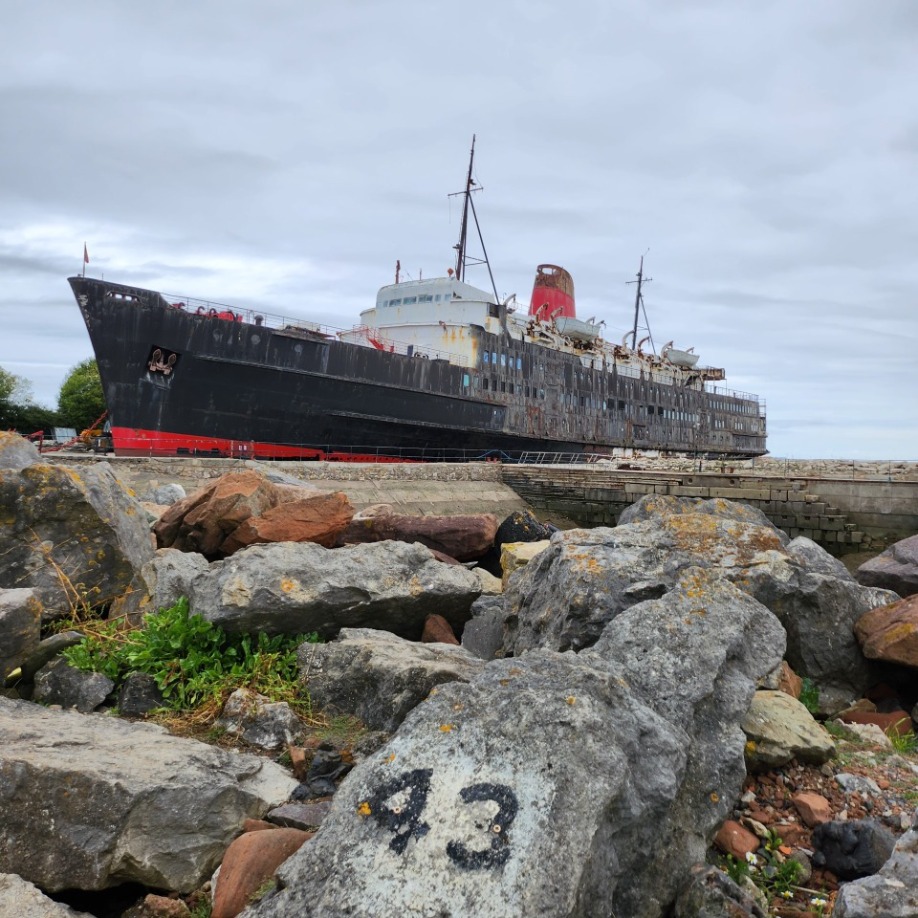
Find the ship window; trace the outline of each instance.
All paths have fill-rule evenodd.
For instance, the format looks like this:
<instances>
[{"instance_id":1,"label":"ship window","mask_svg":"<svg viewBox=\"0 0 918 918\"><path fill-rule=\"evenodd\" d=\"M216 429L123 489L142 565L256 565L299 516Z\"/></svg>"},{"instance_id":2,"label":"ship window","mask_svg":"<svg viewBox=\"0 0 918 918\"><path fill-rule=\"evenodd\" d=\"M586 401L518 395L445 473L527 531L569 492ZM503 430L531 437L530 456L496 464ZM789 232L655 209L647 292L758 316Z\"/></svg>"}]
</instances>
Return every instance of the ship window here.
<instances>
[{"instance_id":1,"label":"ship window","mask_svg":"<svg viewBox=\"0 0 918 918\"><path fill-rule=\"evenodd\" d=\"M418 297L415 296L411 297L405 297L402 302L407 305L408 304L413 304L418 301Z\"/></svg>"},{"instance_id":2,"label":"ship window","mask_svg":"<svg viewBox=\"0 0 918 918\"><path fill-rule=\"evenodd\" d=\"M624 410L625 406L625 402L622 400L618 400L617 405L617 406L620 411Z\"/></svg>"},{"instance_id":3,"label":"ship window","mask_svg":"<svg viewBox=\"0 0 918 918\"><path fill-rule=\"evenodd\" d=\"M505 353L501 353L500 357L500 361L501 365L502 366L506 367L507 363L507 356Z\"/></svg>"},{"instance_id":4,"label":"ship window","mask_svg":"<svg viewBox=\"0 0 918 918\"><path fill-rule=\"evenodd\" d=\"M482 381L482 387L485 391L489 389L489 379L485 376Z\"/></svg>"},{"instance_id":5,"label":"ship window","mask_svg":"<svg viewBox=\"0 0 918 918\"><path fill-rule=\"evenodd\" d=\"M664 409L662 406L658 408L658 415L661 415L661 417L664 413Z\"/></svg>"},{"instance_id":6,"label":"ship window","mask_svg":"<svg viewBox=\"0 0 918 918\"><path fill-rule=\"evenodd\" d=\"M463 386L467 388L470 386L470 377L468 373L464 373L463 376Z\"/></svg>"},{"instance_id":7,"label":"ship window","mask_svg":"<svg viewBox=\"0 0 918 918\"><path fill-rule=\"evenodd\" d=\"M585 407L586 401L585 397L584 396L580 396L580 407Z\"/></svg>"},{"instance_id":8,"label":"ship window","mask_svg":"<svg viewBox=\"0 0 918 918\"><path fill-rule=\"evenodd\" d=\"M428 303L433 302L433 295L424 295L418 297L418 303Z\"/></svg>"},{"instance_id":9,"label":"ship window","mask_svg":"<svg viewBox=\"0 0 918 918\"><path fill-rule=\"evenodd\" d=\"M488 304L488 313L490 317L499 318L499 308L497 304Z\"/></svg>"},{"instance_id":10,"label":"ship window","mask_svg":"<svg viewBox=\"0 0 918 918\"><path fill-rule=\"evenodd\" d=\"M514 386L512 382L508 384L508 390L510 394L514 394Z\"/></svg>"},{"instance_id":11,"label":"ship window","mask_svg":"<svg viewBox=\"0 0 918 918\"><path fill-rule=\"evenodd\" d=\"M484 351L483 354L483 363L488 364L490 359L490 355L488 351Z\"/></svg>"},{"instance_id":12,"label":"ship window","mask_svg":"<svg viewBox=\"0 0 918 918\"><path fill-rule=\"evenodd\" d=\"M540 388L538 391L539 395L537 396L541 399L545 399L545 392L543 388Z\"/></svg>"},{"instance_id":13,"label":"ship window","mask_svg":"<svg viewBox=\"0 0 918 918\"><path fill-rule=\"evenodd\" d=\"M530 396L530 387L526 385L525 390L525 397L529 398Z\"/></svg>"},{"instance_id":14,"label":"ship window","mask_svg":"<svg viewBox=\"0 0 918 918\"><path fill-rule=\"evenodd\" d=\"M401 305L402 301L401 299L394 299L389 301L388 305L391 306L396 306Z\"/></svg>"}]
</instances>

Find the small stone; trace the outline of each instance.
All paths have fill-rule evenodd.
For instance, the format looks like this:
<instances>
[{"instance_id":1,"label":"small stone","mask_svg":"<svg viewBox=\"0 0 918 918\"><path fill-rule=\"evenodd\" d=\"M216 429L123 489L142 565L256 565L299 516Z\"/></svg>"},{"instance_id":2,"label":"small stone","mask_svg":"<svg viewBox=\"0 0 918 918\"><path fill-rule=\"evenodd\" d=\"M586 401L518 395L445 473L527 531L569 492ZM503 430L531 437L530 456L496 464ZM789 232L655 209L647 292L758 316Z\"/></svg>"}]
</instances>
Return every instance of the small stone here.
<instances>
[{"instance_id":1,"label":"small stone","mask_svg":"<svg viewBox=\"0 0 918 918\"><path fill-rule=\"evenodd\" d=\"M793 797L793 802L805 824L811 828L828 821L832 818L831 806L828 800L821 795L813 793L799 793Z\"/></svg>"},{"instance_id":2,"label":"small stone","mask_svg":"<svg viewBox=\"0 0 918 918\"><path fill-rule=\"evenodd\" d=\"M723 851L739 859L744 859L746 855L754 853L759 848L759 839L755 834L733 820L726 820L715 835L714 844Z\"/></svg>"}]
</instances>

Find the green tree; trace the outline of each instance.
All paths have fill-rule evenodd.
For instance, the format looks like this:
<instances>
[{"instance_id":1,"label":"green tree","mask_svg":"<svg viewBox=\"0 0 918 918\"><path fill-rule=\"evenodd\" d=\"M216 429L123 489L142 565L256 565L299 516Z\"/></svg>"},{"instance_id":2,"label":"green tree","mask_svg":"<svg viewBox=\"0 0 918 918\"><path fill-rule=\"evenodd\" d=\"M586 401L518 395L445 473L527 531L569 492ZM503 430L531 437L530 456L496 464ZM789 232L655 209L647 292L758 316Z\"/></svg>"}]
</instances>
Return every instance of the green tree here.
<instances>
[{"instance_id":1,"label":"green tree","mask_svg":"<svg viewBox=\"0 0 918 918\"><path fill-rule=\"evenodd\" d=\"M54 412L35 404L32 399L32 386L28 380L0 367L0 430L14 429L24 433L31 433L40 428L53 426L56 421L56 416Z\"/></svg>"},{"instance_id":2,"label":"green tree","mask_svg":"<svg viewBox=\"0 0 918 918\"><path fill-rule=\"evenodd\" d=\"M89 358L78 364L70 370L61 387L58 398L58 412L61 424L65 426L74 427L78 432L89 427L101 416L106 409L105 401L98 369L95 359Z\"/></svg>"}]
</instances>

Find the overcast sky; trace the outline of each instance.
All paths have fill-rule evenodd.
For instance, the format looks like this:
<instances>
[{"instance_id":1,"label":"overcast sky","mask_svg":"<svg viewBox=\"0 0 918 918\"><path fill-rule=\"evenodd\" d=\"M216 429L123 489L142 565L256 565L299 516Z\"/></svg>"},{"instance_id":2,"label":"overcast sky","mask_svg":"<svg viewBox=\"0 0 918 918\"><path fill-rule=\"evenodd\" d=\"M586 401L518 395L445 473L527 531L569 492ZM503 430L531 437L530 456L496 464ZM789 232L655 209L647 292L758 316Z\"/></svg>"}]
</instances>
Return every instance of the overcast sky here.
<instances>
[{"instance_id":1,"label":"overcast sky","mask_svg":"<svg viewBox=\"0 0 918 918\"><path fill-rule=\"evenodd\" d=\"M726 367L728 385L767 400L770 451L775 456L918 459L918 180L918 4L913 0L764 0L570 0L566 4L536 0L337 0L333 2L170 0L39 0L3 6L2 23L0 186L0 366L31 380L37 401L53 405L67 369L93 352L65 278L80 271L85 240L93 276L349 327L393 276L396 258L412 276L442 274L452 263L459 208L446 195L462 188L471 136L477 134L476 175L484 190L475 198L498 290L528 300L537 263L560 263L574 274L579 316L606 319L609 338L620 339L631 321L633 288L626 286L646 251L646 302L655 343L697 348L703 363Z\"/></svg>"}]
</instances>

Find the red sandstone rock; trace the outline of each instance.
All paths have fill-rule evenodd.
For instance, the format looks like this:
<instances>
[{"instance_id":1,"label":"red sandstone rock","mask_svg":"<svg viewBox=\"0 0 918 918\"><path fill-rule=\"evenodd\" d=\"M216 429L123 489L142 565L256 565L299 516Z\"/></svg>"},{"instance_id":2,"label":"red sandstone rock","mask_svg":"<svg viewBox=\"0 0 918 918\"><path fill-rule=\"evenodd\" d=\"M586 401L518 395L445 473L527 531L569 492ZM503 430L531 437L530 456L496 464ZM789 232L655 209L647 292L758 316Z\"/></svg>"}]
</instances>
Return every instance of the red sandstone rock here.
<instances>
[{"instance_id":1,"label":"red sandstone rock","mask_svg":"<svg viewBox=\"0 0 918 918\"><path fill-rule=\"evenodd\" d=\"M908 712L904 710L890 712L879 712L855 711L844 712L839 718L847 723L872 724L878 725L885 733L894 733L902 737L913 732L913 725L912 720Z\"/></svg>"},{"instance_id":2,"label":"red sandstone rock","mask_svg":"<svg viewBox=\"0 0 918 918\"><path fill-rule=\"evenodd\" d=\"M460 561L474 560L483 556L492 548L498 525L496 516L489 514L446 516L414 516L394 513L389 505L378 505L366 509L357 514L341 537L340 542L354 544L392 539L407 542L417 542Z\"/></svg>"},{"instance_id":3,"label":"red sandstone rock","mask_svg":"<svg viewBox=\"0 0 918 918\"><path fill-rule=\"evenodd\" d=\"M778 690L787 694L799 700L803 682L801 678L794 672L786 661L782 661L780 674L778 681Z\"/></svg>"},{"instance_id":4,"label":"red sandstone rock","mask_svg":"<svg viewBox=\"0 0 918 918\"><path fill-rule=\"evenodd\" d=\"M442 616L435 614L429 614L425 621L421 641L425 643L443 643L455 645L460 645L460 641L456 637L448 621Z\"/></svg>"},{"instance_id":5,"label":"red sandstone rock","mask_svg":"<svg viewBox=\"0 0 918 918\"><path fill-rule=\"evenodd\" d=\"M190 912L184 901L154 894L147 894L142 902L125 912L125 918L188 918Z\"/></svg>"},{"instance_id":6,"label":"red sandstone rock","mask_svg":"<svg viewBox=\"0 0 918 918\"><path fill-rule=\"evenodd\" d=\"M859 618L855 624L855 633L866 657L892 663L918 668L918 595L869 611Z\"/></svg>"},{"instance_id":7,"label":"red sandstone rock","mask_svg":"<svg viewBox=\"0 0 918 918\"><path fill-rule=\"evenodd\" d=\"M714 844L723 851L739 859L744 859L747 854L755 852L759 846L759 841L756 835L733 820L726 820L718 831L714 839Z\"/></svg>"},{"instance_id":8,"label":"red sandstone rock","mask_svg":"<svg viewBox=\"0 0 918 918\"><path fill-rule=\"evenodd\" d=\"M353 517L354 509L343 492L326 494L319 493L284 503L265 511L260 516L253 516L238 525L219 547L219 554L227 556L242 548L252 544L271 542L312 542L332 548Z\"/></svg>"},{"instance_id":9,"label":"red sandstone rock","mask_svg":"<svg viewBox=\"0 0 918 918\"><path fill-rule=\"evenodd\" d=\"M810 828L832 819L832 812L831 805L827 799L820 794L804 792L793 796L793 802L806 826Z\"/></svg>"},{"instance_id":10,"label":"red sandstone rock","mask_svg":"<svg viewBox=\"0 0 918 918\"><path fill-rule=\"evenodd\" d=\"M278 828L271 831L258 831L245 834L233 841L225 853L217 883L212 913L212 918L235 918L249 903L254 893L268 880L272 877L280 865L315 834L292 828Z\"/></svg>"}]
</instances>

